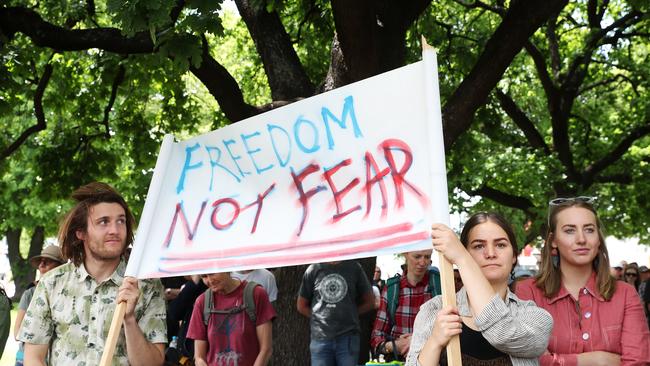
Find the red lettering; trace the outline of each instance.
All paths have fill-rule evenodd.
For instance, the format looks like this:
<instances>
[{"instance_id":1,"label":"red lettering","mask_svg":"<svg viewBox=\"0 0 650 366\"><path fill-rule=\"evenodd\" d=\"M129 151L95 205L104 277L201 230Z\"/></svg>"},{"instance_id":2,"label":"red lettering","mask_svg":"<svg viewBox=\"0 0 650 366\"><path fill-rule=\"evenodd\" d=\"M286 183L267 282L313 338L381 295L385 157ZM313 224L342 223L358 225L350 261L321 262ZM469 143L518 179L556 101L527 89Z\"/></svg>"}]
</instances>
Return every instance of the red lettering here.
<instances>
[{"instance_id":1,"label":"red lettering","mask_svg":"<svg viewBox=\"0 0 650 366\"><path fill-rule=\"evenodd\" d=\"M386 168L380 171L376 162L372 155L367 151L365 155L366 175L366 180L364 189L366 193L366 204L367 204L365 216L369 215L372 205L372 186L378 183L381 194L382 200L381 208L382 210L381 217L387 217L387 195L385 183L383 179L390 171L390 169ZM377 174L371 177L371 170Z\"/></svg>"},{"instance_id":2,"label":"red lettering","mask_svg":"<svg viewBox=\"0 0 650 366\"><path fill-rule=\"evenodd\" d=\"M305 192L302 183L305 178L309 175L320 170L320 165L312 163L305 168L297 176L294 172L292 168L291 174L295 187L299 194L299 201L301 205L303 210L301 220L298 231L296 235L300 236L309 213L308 200L317 193L323 190L325 190L325 186L320 185Z\"/></svg>"},{"instance_id":3,"label":"red lettering","mask_svg":"<svg viewBox=\"0 0 650 366\"><path fill-rule=\"evenodd\" d=\"M257 199L253 202L245 207L243 209L247 209L257 204L257 208L253 224L251 231L251 234L255 233L262 208L263 204L263 202L266 197L275 187L275 183L273 183L262 195L258 194Z\"/></svg>"},{"instance_id":4,"label":"red lettering","mask_svg":"<svg viewBox=\"0 0 650 366\"><path fill-rule=\"evenodd\" d=\"M334 201L336 206L336 213L333 217L333 221L336 222L342 218L355 211L361 209L360 205L351 208L341 213L341 201L346 194L359 183L359 179L355 178L349 183L348 183L344 189L340 191L336 188L335 184L332 179L332 175L334 175L341 167L347 166L351 164L351 159L345 159L331 169L325 171L323 175L327 181L332 192L334 197Z\"/></svg>"},{"instance_id":5,"label":"red lettering","mask_svg":"<svg viewBox=\"0 0 650 366\"><path fill-rule=\"evenodd\" d=\"M189 224L183 210L182 203L177 203L173 219L165 239L163 243L163 247L165 248L169 247L173 234L175 230L176 223L179 216L183 224L183 228L185 233L185 246L191 246L193 238L196 233L197 227L206 205L208 201L203 201L201 207L200 211L194 222L193 228L190 230Z\"/></svg>"},{"instance_id":6,"label":"red lettering","mask_svg":"<svg viewBox=\"0 0 650 366\"><path fill-rule=\"evenodd\" d=\"M406 173L412 165L413 157L410 147L404 142L398 139L388 139L380 144L384 152L384 155L390 169L395 188L396 200L396 205L399 209L404 206L404 198L402 185L404 185L414 193L422 204L426 206L427 200L423 193L413 185L407 181L404 177ZM404 162L400 169L397 168L393 154L394 151L401 151L404 155Z\"/></svg>"},{"instance_id":7,"label":"red lettering","mask_svg":"<svg viewBox=\"0 0 650 366\"><path fill-rule=\"evenodd\" d=\"M231 198L223 198L215 201L212 205L214 208L211 217L211 222L213 227L218 230L224 230L228 228L232 225L239 215L240 211L240 207L237 201ZM217 212L219 211L219 207L223 204L229 204L233 207L234 211L232 216L228 222L224 224L219 223L217 219Z\"/></svg>"}]
</instances>

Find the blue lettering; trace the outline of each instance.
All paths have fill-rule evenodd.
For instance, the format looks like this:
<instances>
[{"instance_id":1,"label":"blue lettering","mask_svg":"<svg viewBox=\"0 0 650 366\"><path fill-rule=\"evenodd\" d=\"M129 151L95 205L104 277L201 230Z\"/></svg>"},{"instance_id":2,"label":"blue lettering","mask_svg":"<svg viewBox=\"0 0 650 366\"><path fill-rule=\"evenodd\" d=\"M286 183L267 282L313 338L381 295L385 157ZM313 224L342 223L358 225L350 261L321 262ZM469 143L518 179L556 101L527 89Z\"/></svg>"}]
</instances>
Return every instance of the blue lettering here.
<instances>
[{"instance_id":1,"label":"blue lettering","mask_svg":"<svg viewBox=\"0 0 650 366\"><path fill-rule=\"evenodd\" d=\"M285 167L290 160L291 154L291 140L288 132L283 128L279 126L275 125L267 124L267 127L275 155L281 167ZM288 147L285 160L282 159L278 150L278 145L276 145L276 141L273 132L274 130L278 130L286 136L286 140Z\"/></svg>"},{"instance_id":2,"label":"blue lettering","mask_svg":"<svg viewBox=\"0 0 650 366\"><path fill-rule=\"evenodd\" d=\"M257 174L259 174L263 172L272 168L274 164L269 164L269 165L263 168L259 168L253 156L253 154L254 154L261 151L261 149L259 148L252 150L250 148L247 141L249 139L256 136L258 136L261 134L257 131L252 134L249 135L241 134L241 137L245 147L246 151L250 158L256 170Z\"/></svg>"},{"instance_id":3,"label":"blue lettering","mask_svg":"<svg viewBox=\"0 0 650 366\"><path fill-rule=\"evenodd\" d=\"M192 165L191 160L191 156L192 152L200 148L200 144L196 142L196 144L190 147L189 146L185 148L186 153L186 157L184 165L177 186L177 194L184 190L184 181L186 176L186 172L191 169L196 169L200 168L204 163L201 161Z\"/></svg>"},{"instance_id":4,"label":"blue lettering","mask_svg":"<svg viewBox=\"0 0 650 366\"><path fill-rule=\"evenodd\" d=\"M326 129L329 150L333 150L334 142L329 122L330 119L337 123L342 129L346 128L345 122L348 116L351 119L355 137L358 138L363 136L358 124L354 110L354 101L352 95L345 98L341 119L338 119L327 107L323 107L321 111L322 118Z\"/></svg>"},{"instance_id":5,"label":"blue lettering","mask_svg":"<svg viewBox=\"0 0 650 366\"><path fill-rule=\"evenodd\" d=\"M294 124L294 135L296 142L298 146L303 152L308 153L312 153L317 151L320 149L320 145L318 143L318 131L314 123L310 121L305 119L300 115ZM313 131L313 143L311 148L307 148L302 142L300 136L300 126L304 124L310 126Z\"/></svg>"},{"instance_id":6,"label":"blue lettering","mask_svg":"<svg viewBox=\"0 0 650 366\"><path fill-rule=\"evenodd\" d=\"M237 155L234 155L231 150L229 145L231 145L235 144L235 140L230 139L232 140L223 140L224 145L226 148L230 156L237 167L242 178L246 175L250 175L251 173L247 171L243 171L240 166L237 160L241 160L241 156Z\"/></svg>"},{"instance_id":7,"label":"blue lettering","mask_svg":"<svg viewBox=\"0 0 650 366\"><path fill-rule=\"evenodd\" d=\"M219 163L221 156L221 151L218 147L210 146L205 147L210 159L211 171L211 176L209 188L211 192L213 187L214 172L214 168L218 166L235 178L237 182L241 181L239 177L229 169L225 166ZM213 159L212 151L215 151L217 154L216 159Z\"/></svg>"}]
</instances>

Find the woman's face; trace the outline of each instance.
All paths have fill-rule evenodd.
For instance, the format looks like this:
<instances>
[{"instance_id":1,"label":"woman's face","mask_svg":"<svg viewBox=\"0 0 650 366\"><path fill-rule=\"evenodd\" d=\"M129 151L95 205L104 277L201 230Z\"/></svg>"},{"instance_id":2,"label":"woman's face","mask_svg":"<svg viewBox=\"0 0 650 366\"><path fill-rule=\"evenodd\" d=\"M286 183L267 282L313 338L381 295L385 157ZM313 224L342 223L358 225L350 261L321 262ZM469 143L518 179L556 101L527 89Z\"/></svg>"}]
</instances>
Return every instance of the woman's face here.
<instances>
[{"instance_id":1,"label":"woman's face","mask_svg":"<svg viewBox=\"0 0 650 366\"><path fill-rule=\"evenodd\" d=\"M565 266L582 267L591 266L598 253L600 245L600 241L598 233L597 221L595 216L589 209L578 207L569 207L559 212L556 216L557 221L551 244L553 248L557 248L560 258L560 265Z\"/></svg>"},{"instance_id":2,"label":"woman's face","mask_svg":"<svg viewBox=\"0 0 650 366\"><path fill-rule=\"evenodd\" d=\"M480 267L484 275L490 283L494 284L501 283L507 283L513 266L516 261L511 243L505 231L498 225L489 221L480 224L471 229L468 236L468 241L467 250Z\"/></svg>"},{"instance_id":3,"label":"woman's face","mask_svg":"<svg viewBox=\"0 0 650 366\"><path fill-rule=\"evenodd\" d=\"M432 262L431 259L432 250L423 250L421 251L417 251L409 252L405 253L406 262L407 266L407 272L418 277L424 276Z\"/></svg>"}]
</instances>

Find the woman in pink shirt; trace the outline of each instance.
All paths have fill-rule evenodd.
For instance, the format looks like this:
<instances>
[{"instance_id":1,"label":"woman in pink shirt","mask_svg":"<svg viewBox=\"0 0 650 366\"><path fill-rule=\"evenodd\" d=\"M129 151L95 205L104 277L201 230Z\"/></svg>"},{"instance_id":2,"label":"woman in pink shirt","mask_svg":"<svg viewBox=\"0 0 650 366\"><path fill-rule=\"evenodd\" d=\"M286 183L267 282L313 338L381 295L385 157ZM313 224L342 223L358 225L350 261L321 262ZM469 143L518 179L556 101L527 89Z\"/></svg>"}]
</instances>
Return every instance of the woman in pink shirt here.
<instances>
[{"instance_id":1,"label":"woman in pink shirt","mask_svg":"<svg viewBox=\"0 0 650 366\"><path fill-rule=\"evenodd\" d=\"M541 366L554 365L572 366L592 365L623 366L650 365L650 333L635 289L627 283L615 280L609 273L609 258L602 231L602 226L592 205L593 197L577 197L573 198L557 198L549 202L548 231L543 249L540 273L534 278L524 281L517 285L516 291L519 298L533 300L539 306L550 312L555 320L547 351L540 359Z\"/></svg>"}]
</instances>

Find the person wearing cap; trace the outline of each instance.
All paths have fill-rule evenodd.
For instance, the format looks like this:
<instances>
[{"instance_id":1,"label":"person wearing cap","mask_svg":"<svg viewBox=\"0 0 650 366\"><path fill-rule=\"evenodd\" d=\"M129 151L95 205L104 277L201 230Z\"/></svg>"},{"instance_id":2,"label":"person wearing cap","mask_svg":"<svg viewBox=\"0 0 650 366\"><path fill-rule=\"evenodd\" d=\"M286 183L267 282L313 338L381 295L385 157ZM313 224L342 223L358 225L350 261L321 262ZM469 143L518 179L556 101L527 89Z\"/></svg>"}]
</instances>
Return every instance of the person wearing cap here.
<instances>
[{"instance_id":1,"label":"person wearing cap","mask_svg":"<svg viewBox=\"0 0 650 366\"><path fill-rule=\"evenodd\" d=\"M112 358L108 360L110 365L131 365L135 366L152 365L164 365L164 347L167 341L166 313L162 282L158 279L138 280L132 277L125 276L127 247L132 244L135 220L123 197L108 184L95 182L80 187L71 194L75 204L65 216L60 225L58 238L64 259L71 261L54 269L39 281L21 327L18 340L25 342L25 365L44 366L48 356L48 366L66 366L99 365L106 346L106 336L111 328L113 316L119 303L125 302L123 325L119 330L116 344Z\"/></svg>"},{"instance_id":2,"label":"person wearing cap","mask_svg":"<svg viewBox=\"0 0 650 366\"><path fill-rule=\"evenodd\" d=\"M51 270L65 263L60 248L55 245L50 245L43 249L40 254L29 259L30 264L39 271L41 278ZM34 286L27 289L22 295L19 303L14 326L14 337L17 339L25 314L33 296L35 288ZM19 342L19 348L16 355L16 366L23 366L24 342Z\"/></svg>"}]
</instances>

